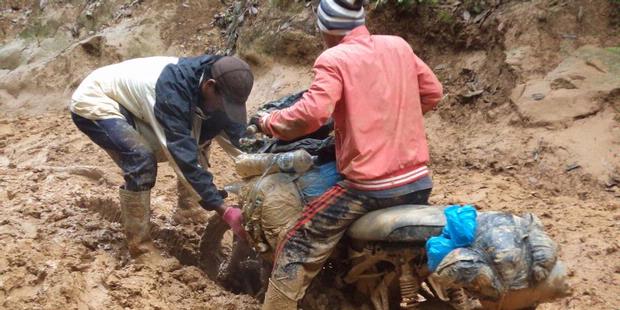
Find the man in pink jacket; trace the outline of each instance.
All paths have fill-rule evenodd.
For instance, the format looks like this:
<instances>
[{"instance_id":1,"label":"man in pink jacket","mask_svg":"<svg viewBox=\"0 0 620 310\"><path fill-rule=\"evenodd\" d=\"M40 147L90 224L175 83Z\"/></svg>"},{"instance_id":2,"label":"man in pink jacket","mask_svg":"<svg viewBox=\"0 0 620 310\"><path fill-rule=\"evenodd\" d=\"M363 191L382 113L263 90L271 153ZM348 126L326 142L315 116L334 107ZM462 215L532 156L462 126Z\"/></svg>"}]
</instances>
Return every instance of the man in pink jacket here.
<instances>
[{"instance_id":1,"label":"man in pink jacket","mask_svg":"<svg viewBox=\"0 0 620 310\"><path fill-rule=\"evenodd\" d=\"M297 303L304 295L307 288L351 223L369 211L404 204L427 204L432 185L427 164L429 157L422 115L433 109L443 96L441 84L426 64L415 55L406 41L399 37L371 35L364 25L365 17L361 0L321 0L318 10L318 22L324 41L329 48L320 55L314 65L314 81L301 100L289 108L274 112L255 121L262 132L284 140L293 139L315 131L331 117L334 118L337 167L346 180L333 187L306 207L304 213L276 250L276 258L263 309L296 309Z\"/></svg>"}]
</instances>

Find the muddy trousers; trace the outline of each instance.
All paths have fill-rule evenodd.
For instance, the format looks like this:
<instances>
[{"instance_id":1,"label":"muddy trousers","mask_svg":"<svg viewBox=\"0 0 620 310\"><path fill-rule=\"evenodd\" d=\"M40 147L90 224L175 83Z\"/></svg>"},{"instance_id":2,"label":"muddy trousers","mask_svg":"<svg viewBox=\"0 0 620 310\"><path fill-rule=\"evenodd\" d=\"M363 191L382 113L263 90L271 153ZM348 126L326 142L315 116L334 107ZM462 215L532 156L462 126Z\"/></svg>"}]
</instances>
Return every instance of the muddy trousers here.
<instances>
[{"instance_id":1,"label":"muddy trousers","mask_svg":"<svg viewBox=\"0 0 620 310\"><path fill-rule=\"evenodd\" d=\"M78 129L87 135L92 141L105 150L122 170L125 182L124 189L135 192L150 190L154 186L157 172L157 162L156 157L144 138L134 127L133 119L129 114L125 116L125 119L117 118L98 120L90 120L82 117L76 114L72 113L72 118Z\"/></svg>"},{"instance_id":2,"label":"muddy trousers","mask_svg":"<svg viewBox=\"0 0 620 310\"><path fill-rule=\"evenodd\" d=\"M290 303L276 302L285 297L293 301L301 300L312 280L321 269L327 259L350 225L357 219L368 212L397 205L408 204L427 204L431 189L422 190L400 196L389 198L374 198L366 196L361 192L349 190L337 184L304 208L304 212L293 227L287 234L276 250L274 266L270 280L269 289L278 298L274 298L274 305L270 305L267 299L263 309L275 309L277 303L290 305Z\"/></svg>"}]
</instances>

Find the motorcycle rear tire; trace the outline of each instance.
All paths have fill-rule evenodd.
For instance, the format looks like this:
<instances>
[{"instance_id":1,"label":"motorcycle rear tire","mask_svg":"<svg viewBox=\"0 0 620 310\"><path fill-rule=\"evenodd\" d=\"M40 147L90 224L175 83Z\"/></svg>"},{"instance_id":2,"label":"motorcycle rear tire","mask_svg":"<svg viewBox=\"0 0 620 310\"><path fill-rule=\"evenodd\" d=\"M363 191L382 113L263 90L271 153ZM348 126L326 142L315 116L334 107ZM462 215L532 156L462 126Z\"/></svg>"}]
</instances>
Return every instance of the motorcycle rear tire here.
<instances>
[{"instance_id":1,"label":"motorcycle rear tire","mask_svg":"<svg viewBox=\"0 0 620 310\"><path fill-rule=\"evenodd\" d=\"M242 293L250 295L260 300L263 299L270 270L270 265L264 263L246 242L238 240L232 233L228 225L222 220L220 216L215 215L208 220L200 242L200 268L206 272L209 278L233 293Z\"/></svg>"},{"instance_id":2,"label":"motorcycle rear tire","mask_svg":"<svg viewBox=\"0 0 620 310\"><path fill-rule=\"evenodd\" d=\"M200 267L206 272L208 277L214 281L217 281L218 274L220 273L220 267L229 261L232 245L222 245L226 232L230 229L227 223L224 222L221 217L217 215L213 215L208 221L200 241L199 247L200 249Z\"/></svg>"}]
</instances>

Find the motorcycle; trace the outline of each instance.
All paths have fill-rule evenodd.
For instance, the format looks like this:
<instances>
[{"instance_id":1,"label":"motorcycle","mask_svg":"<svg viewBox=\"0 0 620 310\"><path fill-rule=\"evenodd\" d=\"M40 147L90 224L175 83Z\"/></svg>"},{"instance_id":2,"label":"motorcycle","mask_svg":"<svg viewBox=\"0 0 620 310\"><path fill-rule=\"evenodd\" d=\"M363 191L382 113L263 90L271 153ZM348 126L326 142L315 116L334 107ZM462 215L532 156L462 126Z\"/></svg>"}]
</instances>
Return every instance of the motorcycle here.
<instances>
[{"instance_id":1,"label":"motorcycle","mask_svg":"<svg viewBox=\"0 0 620 310\"><path fill-rule=\"evenodd\" d=\"M487 300L479 282L480 278L465 280L477 284L452 287L431 271L427 264L426 242L430 237L441 235L446 223L445 206L402 205L370 212L353 223L308 291L302 303L303 309L340 309L344 308L363 309L468 309L479 307L490 309L533 309L540 303L567 295L568 288L564 281L566 276L561 263L553 258L547 276L532 287L516 289ZM332 124L328 123L315 133L290 143L255 134L245 137L238 146L226 142L221 143L229 153L236 154L237 169L243 180L225 187L226 191L236 194L244 214L247 241L238 240L229 233L227 225L217 216L209 220L201 241L202 266L209 276L231 291L247 293L260 298L264 295L276 246L303 211L303 206L321 191L308 194L309 183L323 182L334 177L333 173L326 176L316 168L312 177L308 169L328 166L334 157L331 138ZM257 113L264 113L292 105L301 97L302 92L262 106Z\"/></svg>"}]
</instances>

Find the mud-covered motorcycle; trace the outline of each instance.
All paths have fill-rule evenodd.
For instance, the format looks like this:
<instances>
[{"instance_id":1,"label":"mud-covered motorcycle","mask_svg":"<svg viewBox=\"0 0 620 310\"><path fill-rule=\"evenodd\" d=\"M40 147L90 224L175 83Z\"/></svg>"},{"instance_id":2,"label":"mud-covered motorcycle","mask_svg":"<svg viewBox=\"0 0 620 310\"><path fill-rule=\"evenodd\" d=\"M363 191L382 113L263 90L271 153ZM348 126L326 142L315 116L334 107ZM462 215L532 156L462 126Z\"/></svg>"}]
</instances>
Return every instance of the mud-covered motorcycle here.
<instances>
[{"instance_id":1,"label":"mud-covered motorcycle","mask_svg":"<svg viewBox=\"0 0 620 310\"><path fill-rule=\"evenodd\" d=\"M523 263L516 259L512 249L504 249L509 255L493 253L488 260L475 258L484 248L468 253L459 252L445 258L440 267L444 271L432 273L427 266L426 242L431 237L441 235L446 223L443 206L403 205L370 212L353 223L308 291L302 303L303 309L435 309L468 308L479 306L490 309L534 309L537 304L563 296L567 293L563 265L555 259L555 251L543 258L527 242L537 236L549 243L535 217L528 215L523 218L502 213L482 212L480 217L492 231L500 222L507 227L524 227L516 238L509 237L524 245ZM245 137L238 146L223 141L226 151L236 156L237 171L244 179L226 187L227 191L235 194L243 211L248 241L234 239L226 224L215 215L208 223L201 242L202 267L210 277L232 291L248 293L262 299L273 259L273 251L288 229L301 214L306 203L318 195L316 183L329 183L334 174L324 175L318 167L327 167L334 157L330 134L332 127L329 123L316 132L293 142L284 142L261 136ZM300 98L300 93L267 104L259 109L259 113L290 106ZM502 252L493 243L499 240L483 240L503 237L496 234L485 236L480 232L480 244L485 244L488 251ZM506 280L519 274L519 284ZM502 266L508 271L487 266ZM512 270L522 265L524 270Z\"/></svg>"}]
</instances>

